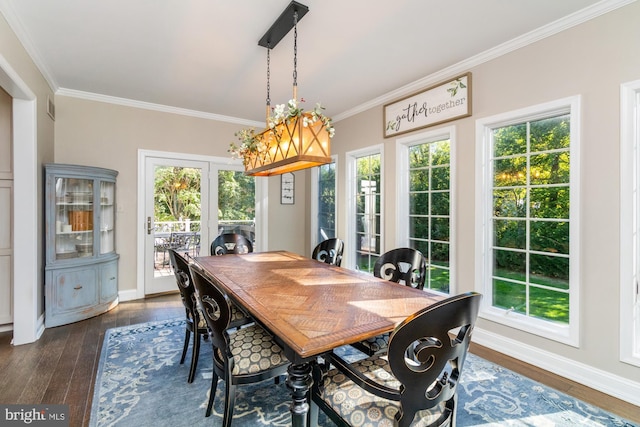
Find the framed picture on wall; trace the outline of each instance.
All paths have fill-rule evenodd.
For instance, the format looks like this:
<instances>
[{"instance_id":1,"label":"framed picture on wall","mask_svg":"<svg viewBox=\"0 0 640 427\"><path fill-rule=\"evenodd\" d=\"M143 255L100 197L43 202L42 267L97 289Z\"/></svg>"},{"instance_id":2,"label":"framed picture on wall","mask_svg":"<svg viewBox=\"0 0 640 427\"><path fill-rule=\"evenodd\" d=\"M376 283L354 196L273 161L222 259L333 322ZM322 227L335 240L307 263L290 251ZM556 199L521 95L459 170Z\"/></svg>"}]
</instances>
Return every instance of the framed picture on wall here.
<instances>
[{"instance_id":1,"label":"framed picture on wall","mask_svg":"<svg viewBox=\"0 0 640 427\"><path fill-rule=\"evenodd\" d=\"M291 173L285 173L281 175L281 204L288 205L294 205L295 183L295 174Z\"/></svg>"},{"instance_id":2,"label":"framed picture on wall","mask_svg":"<svg viewBox=\"0 0 640 427\"><path fill-rule=\"evenodd\" d=\"M470 116L472 112L471 91L471 73L469 72L429 88L420 92L384 105L383 129L385 138L392 137L419 129Z\"/></svg>"}]
</instances>

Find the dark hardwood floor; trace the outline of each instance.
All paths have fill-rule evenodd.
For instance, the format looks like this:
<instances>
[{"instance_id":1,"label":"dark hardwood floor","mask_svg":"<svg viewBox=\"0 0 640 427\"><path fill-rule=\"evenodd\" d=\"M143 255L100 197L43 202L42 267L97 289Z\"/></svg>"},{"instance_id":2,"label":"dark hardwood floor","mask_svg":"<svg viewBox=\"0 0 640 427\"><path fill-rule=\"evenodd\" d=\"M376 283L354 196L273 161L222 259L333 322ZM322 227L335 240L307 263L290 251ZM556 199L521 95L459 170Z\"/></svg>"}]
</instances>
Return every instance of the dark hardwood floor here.
<instances>
[{"instance_id":1,"label":"dark hardwood floor","mask_svg":"<svg viewBox=\"0 0 640 427\"><path fill-rule=\"evenodd\" d=\"M105 331L110 328L156 320L167 319L184 316L184 310L179 293L157 297L122 303L108 313L83 321L63 326L46 329L41 338L33 344L14 346L10 345L11 333L0 333L0 402L6 404L14 403L31 404L45 403L50 404L68 404L70 408L70 426L88 426L95 376Z\"/></svg>"},{"instance_id":2,"label":"dark hardwood floor","mask_svg":"<svg viewBox=\"0 0 640 427\"><path fill-rule=\"evenodd\" d=\"M78 323L47 329L39 340L32 344L14 346L10 345L11 333L0 333L0 403L7 404L17 403L28 404L68 404L70 408L70 426L88 426L96 371L105 331L109 328L156 320L168 319L183 316L184 310L178 293L123 303L108 313ZM540 369L477 345L472 345L471 350L480 356L569 394L640 424L640 408Z\"/></svg>"}]
</instances>

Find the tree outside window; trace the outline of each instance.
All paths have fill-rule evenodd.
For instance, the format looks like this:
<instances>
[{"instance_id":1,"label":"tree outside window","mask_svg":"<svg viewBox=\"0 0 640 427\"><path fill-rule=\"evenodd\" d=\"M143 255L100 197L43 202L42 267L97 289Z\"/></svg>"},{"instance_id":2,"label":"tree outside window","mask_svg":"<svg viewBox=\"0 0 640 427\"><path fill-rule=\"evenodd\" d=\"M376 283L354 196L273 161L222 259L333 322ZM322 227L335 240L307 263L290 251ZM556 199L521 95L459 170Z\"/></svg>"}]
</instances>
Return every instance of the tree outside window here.
<instances>
[{"instance_id":1,"label":"tree outside window","mask_svg":"<svg viewBox=\"0 0 640 427\"><path fill-rule=\"evenodd\" d=\"M427 276L425 282L425 288L448 293L450 289L450 140L448 139L414 145L409 148L409 245L423 253L427 260Z\"/></svg>"},{"instance_id":2,"label":"tree outside window","mask_svg":"<svg viewBox=\"0 0 640 427\"><path fill-rule=\"evenodd\" d=\"M491 245L492 257L491 275L494 306L533 317L563 323L569 323L569 291L570 157L570 116L566 114L497 128L492 130L492 229L493 241Z\"/></svg>"},{"instance_id":3,"label":"tree outside window","mask_svg":"<svg viewBox=\"0 0 640 427\"><path fill-rule=\"evenodd\" d=\"M155 223L167 228L157 231L185 231L186 224L189 224L189 231L200 231L201 207L200 193L201 189L201 176L200 169L169 166L158 166L155 171L154 198Z\"/></svg>"},{"instance_id":4,"label":"tree outside window","mask_svg":"<svg viewBox=\"0 0 640 427\"><path fill-rule=\"evenodd\" d=\"M226 233L234 233L241 234L249 239L255 244L255 177L245 175L243 171L227 170L218 170L218 230L217 234Z\"/></svg>"},{"instance_id":5,"label":"tree outside window","mask_svg":"<svg viewBox=\"0 0 640 427\"><path fill-rule=\"evenodd\" d=\"M156 167L155 175L154 204L156 224L165 229L157 230L166 232L185 231L200 231L201 207L201 169L166 166ZM218 174L218 222L221 230L227 232L239 232L254 240L255 236L255 179L240 171L228 170L220 170Z\"/></svg>"}]
</instances>

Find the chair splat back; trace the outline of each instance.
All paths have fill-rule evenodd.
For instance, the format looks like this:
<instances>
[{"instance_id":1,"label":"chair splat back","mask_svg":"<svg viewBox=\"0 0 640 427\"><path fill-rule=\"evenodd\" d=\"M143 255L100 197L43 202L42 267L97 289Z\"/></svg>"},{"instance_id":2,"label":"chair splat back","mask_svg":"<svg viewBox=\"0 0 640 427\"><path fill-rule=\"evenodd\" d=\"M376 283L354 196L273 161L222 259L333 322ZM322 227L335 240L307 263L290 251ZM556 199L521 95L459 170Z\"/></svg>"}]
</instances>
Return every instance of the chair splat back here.
<instances>
[{"instance_id":1,"label":"chair splat back","mask_svg":"<svg viewBox=\"0 0 640 427\"><path fill-rule=\"evenodd\" d=\"M241 234L233 233L223 233L216 237L212 243L210 249L210 254L212 255L239 254L248 253L253 252L253 247L251 241Z\"/></svg>"},{"instance_id":2,"label":"chair splat back","mask_svg":"<svg viewBox=\"0 0 640 427\"><path fill-rule=\"evenodd\" d=\"M180 364L184 363L189 345L191 334L193 334L193 343L191 361L191 366L188 378L189 383L194 381L198 361L201 335L208 339L208 330L204 320L198 307L194 286L189 267L189 262L174 249L169 249L170 262L173 268L177 284L186 313L185 338Z\"/></svg>"},{"instance_id":3,"label":"chair splat back","mask_svg":"<svg viewBox=\"0 0 640 427\"><path fill-rule=\"evenodd\" d=\"M189 312L194 312L197 306L195 295L195 290L191 278L188 261L173 249L169 249L170 262L174 269L174 273L183 303Z\"/></svg>"},{"instance_id":4,"label":"chair splat back","mask_svg":"<svg viewBox=\"0 0 640 427\"><path fill-rule=\"evenodd\" d=\"M419 289L423 289L426 277L426 259L420 251L412 248L396 248L381 255L376 261L374 265L374 276L397 283L401 283Z\"/></svg>"},{"instance_id":5,"label":"chair splat back","mask_svg":"<svg viewBox=\"0 0 640 427\"><path fill-rule=\"evenodd\" d=\"M312 258L325 263L333 265L340 266L341 264L344 247L344 243L341 239L335 238L330 238L319 243L314 249L312 254Z\"/></svg>"},{"instance_id":6,"label":"chair splat back","mask_svg":"<svg viewBox=\"0 0 640 427\"><path fill-rule=\"evenodd\" d=\"M417 411L426 408L431 408L454 398L471 339L472 332L479 310L481 295L477 293L467 293L454 296L424 309L407 319L396 328L389 341L388 358L391 371L403 386L400 394L401 412L396 419L406 416L410 422Z\"/></svg>"},{"instance_id":7,"label":"chair splat back","mask_svg":"<svg viewBox=\"0 0 640 427\"><path fill-rule=\"evenodd\" d=\"M231 306L225 295L206 277L202 269L194 263L191 267L191 271L195 287L199 296L203 313L207 324L212 333L212 337L213 345L219 349L228 349L229 340L227 330L229 328L231 317Z\"/></svg>"}]
</instances>

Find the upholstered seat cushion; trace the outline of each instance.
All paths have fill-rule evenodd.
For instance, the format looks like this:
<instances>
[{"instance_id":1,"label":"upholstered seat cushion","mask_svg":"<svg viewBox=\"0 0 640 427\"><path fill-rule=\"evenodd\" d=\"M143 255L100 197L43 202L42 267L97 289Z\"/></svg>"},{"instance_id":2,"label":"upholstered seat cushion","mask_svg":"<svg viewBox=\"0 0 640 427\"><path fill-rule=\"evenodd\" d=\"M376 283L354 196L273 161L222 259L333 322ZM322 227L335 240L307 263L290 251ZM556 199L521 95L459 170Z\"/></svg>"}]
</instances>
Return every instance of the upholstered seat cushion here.
<instances>
[{"instance_id":1,"label":"upholstered seat cushion","mask_svg":"<svg viewBox=\"0 0 640 427\"><path fill-rule=\"evenodd\" d=\"M230 333L230 349L235 361L233 375L242 375L271 369L275 367L285 365L289 363L283 352L282 348L275 343L272 338L264 329L257 325L253 324Z\"/></svg>"},{"instance_id":2,"label":"upholstered seat cushion","mask_svg":"<svg viewBox=\"0 0 640 427\"><path fill-rule=\"evenodd\" d=\"M231 323L245 319L249 320L246 314L241 310L236 307L237 306L232 305L231 316ZM198 315L199 317L198 328L201 329L207 328L206 320L205 319L204 314L199 306L197 306Z\"/></svg>"},{"instance_id":3,"label":"upholstered seat cushion","mask_svg":"<svg viewBox=\"0 0 640 427\"><path fill-rule=\"evenodd\" d=\"M354 383L336 369L330 369L324 380L323 400L334 409L335 413L340 413L352 427L394 427L395 416L400 406L399 402L384 399L369 393ZM355 362L351 364L354 368L378 383L391 388L398 389L400 384L392 374L386 356L374 356ZM431 425L440 415L438 411L429 411L425 410L418 413L411 427Z\"/></svg>"},{"instance_id":4,"label":"upholstered seat cushion","mask_svg":"<svg viewBox=\"0 0 640 427\"><path fill-rule=\"evenodd\" d=\"M245 312L238 308L235 304L231 304L231 314L230 323L232 323L245 319L249 319Z\"/></svg>"}]
</instances>

